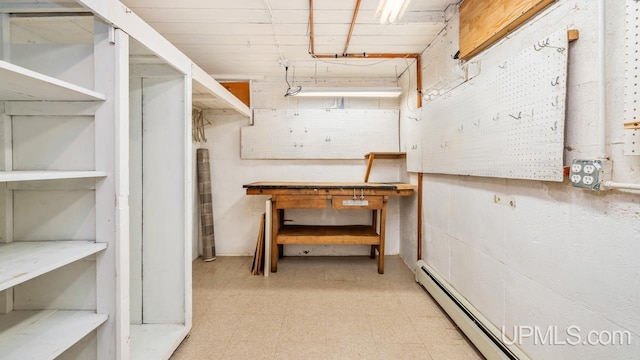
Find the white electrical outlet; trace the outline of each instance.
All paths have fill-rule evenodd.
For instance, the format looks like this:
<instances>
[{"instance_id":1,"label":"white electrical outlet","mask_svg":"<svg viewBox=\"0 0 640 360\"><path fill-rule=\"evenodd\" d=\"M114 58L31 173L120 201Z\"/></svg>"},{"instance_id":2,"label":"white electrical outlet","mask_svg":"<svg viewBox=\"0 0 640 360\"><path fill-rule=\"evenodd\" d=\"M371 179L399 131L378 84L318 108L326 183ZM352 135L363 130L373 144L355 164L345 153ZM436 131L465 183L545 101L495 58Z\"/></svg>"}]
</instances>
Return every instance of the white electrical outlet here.
<instances>
[{"instance_id":1,"label":"white electrical outlet","mask_svg":"<svg viewBox=\"0 0 640 360\"><path fill-rule=\"evenodd\" d=\"M603 182L610 179L611 175L611 162L607 160L574 160L572 165L570 168L570 178L571 182L574 187L592 190L602 190L602 186Z\"/></svg>"}]
</instances>

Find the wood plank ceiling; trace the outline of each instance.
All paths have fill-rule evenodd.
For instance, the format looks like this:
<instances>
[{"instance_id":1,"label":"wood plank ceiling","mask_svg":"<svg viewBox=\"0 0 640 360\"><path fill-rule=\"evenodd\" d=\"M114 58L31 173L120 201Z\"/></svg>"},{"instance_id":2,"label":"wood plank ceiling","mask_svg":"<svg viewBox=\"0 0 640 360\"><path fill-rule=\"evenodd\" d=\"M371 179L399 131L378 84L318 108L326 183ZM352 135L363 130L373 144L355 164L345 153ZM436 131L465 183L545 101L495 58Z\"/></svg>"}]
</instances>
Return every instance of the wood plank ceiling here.
<instances>
[{"instance_id":1,"label":"wood plank ceiling","mask_svg":"<svg viewBox=\"0 0 640 360\"><path fill-rule=\"evenodd\" d=\"M123 0L124 4L130 8L209 73L219 79L232 78L280 78L284 76L283 59L288 62L291 72L295 69L296 77L321 79L370 77L385 78L394 78L415 60L413 59L314 59L309 53L309 0ZM421 53L444 26L444 11L448 4L456 0L413 0L402 19L394 24L381 25L375 16L378 0L362 0L348 53ZM315 54L342 54L357 0L315 0L313 5L315 44Z\"/></svg>"}]
</instances>

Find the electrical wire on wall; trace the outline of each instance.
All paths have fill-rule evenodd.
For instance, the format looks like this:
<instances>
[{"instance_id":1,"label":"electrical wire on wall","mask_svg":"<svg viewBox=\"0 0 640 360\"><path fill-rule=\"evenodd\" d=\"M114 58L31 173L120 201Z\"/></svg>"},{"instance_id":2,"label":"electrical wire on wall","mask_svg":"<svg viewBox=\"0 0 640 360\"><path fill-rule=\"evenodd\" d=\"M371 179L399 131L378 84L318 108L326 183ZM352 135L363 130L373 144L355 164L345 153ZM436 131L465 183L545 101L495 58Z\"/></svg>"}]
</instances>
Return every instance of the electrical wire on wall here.
<instances>
[{"instance_id":1,"label":"electrical wire on wall","mask_svg":"<svg viewBox=\"0 0 640 360\"><path fill-rule=\"evenodd\" d=\"M194 107L192 110L192 142L207 142L205 131L205 125L212 125L209 121L205 119L203 111Z\"/></svg>"},{"instance_id":2,"label":"electrical wire on wall","mask_svg":"<svg viewBox=\"0 0 640 360\"><path fill-rule=\"evenodd\" d=\"M288 79L288 69L289 67L285 65L285 80L288 87L288 88L285 94L285 97L298 95L297 94L301 91L302 87L300 86L292 87ZM295 66L294 68L294 71L293 80L295 84Z\"/></svg>"}]
</instances>

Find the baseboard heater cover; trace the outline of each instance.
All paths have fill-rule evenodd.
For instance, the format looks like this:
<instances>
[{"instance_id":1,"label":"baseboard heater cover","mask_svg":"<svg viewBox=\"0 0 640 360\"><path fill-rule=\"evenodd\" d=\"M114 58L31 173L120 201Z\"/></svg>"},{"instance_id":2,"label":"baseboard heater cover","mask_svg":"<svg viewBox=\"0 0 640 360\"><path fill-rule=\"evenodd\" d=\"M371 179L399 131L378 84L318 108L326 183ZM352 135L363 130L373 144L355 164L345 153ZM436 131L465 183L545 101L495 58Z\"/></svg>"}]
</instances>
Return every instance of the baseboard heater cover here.
<instances>
[{"instance_id":1,"label":"baseboard heater cover","mask_svg":"<svg viewBox=\"0 0 640 360\"><path fill-rule=\"evenodd\" d=\"M481 314L447 282L421 259L417 264L416 271L416 282L422 285L439 304L481 353L489 360L532 360L514 344L506 344L501 339L500 330L491 323Z\"/></svg>"}]
</instances>

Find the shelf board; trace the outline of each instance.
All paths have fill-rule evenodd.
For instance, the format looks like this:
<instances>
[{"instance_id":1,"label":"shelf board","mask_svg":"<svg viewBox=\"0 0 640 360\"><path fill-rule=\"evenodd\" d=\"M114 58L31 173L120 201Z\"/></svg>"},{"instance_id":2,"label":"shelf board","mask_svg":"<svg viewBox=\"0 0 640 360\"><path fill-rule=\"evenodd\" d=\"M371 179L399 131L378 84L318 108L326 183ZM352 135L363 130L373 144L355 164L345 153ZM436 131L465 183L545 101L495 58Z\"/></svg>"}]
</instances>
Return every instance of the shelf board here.
<instances>
[{"instance_id":1,"label":"shelf board","mask_svg":"<svg viewBox=\"0 0 640 360\"><path fill-rule=\"evenodd\" d=\"M87 101L106 100L105 96L94 91L86 89L76 85L26 69L16 65L0 60L0 101Z\"/></svg>"},{"instance_id":2,"label":"shelf board","mask_svg":"<svg viewBox=\"0 0 640 360\"><path fill-rule=\"evenodd\" d=\"M188 332L187 327L183 324L144 324L140 325L131 325L130 336L130 359L135 360L152 360L169 359L170 357L186 336Z\"/></svg>"},{"instance_id":3,"label":"shelf board","mask_svg":"<svg viewBox=\"0 0 640 360\"><path fill-rule=\"evenodd\" d=\"M0 171L0 182L36 181L41 180L57 180L66 179L89 178L98 178L107 176L107 172L95 171Z\"/></svg>"},{"instance_id":4,"label":"shelf board","mask_svg":"<svg viewBox=\"0 0 640 360\"><path fill-rule=\"evenodd\" d=\"M325 226L292 225L285 225L278 231L277 240L277 244L359 244L376 245L380 243L380 237L371 225Z\"/></svg>"},{"instance_id":5,"label":"shelf board","mask_svg":"<svg viewBox=\"0 0 640 360\"><path fill-rule=\"evenodd\" d=\"M406 152L372 152L364 155L364 158L367 159L373 154L375 159L401 159L406 158Z\"/></svg>"},{"instance_id":6,"label":"shelf board","mask_svg":"<svg viewBox=\"0 0 640 360\"><path fill-rule=\"evenodd\" d=\"M16 242L0 245L0 291L4 290L24 282L78 260L106 249L106 243L96 243L92 241L50 241L26 242Z\"/></svg>"},{"instance_id":7,"label":"shelf board","mask_svg":"<svg viewBox=\"0 0 640 360\"><path fill-rule=\"evenodd\" d=\"M251 112L250 108L198 66L194 64L192 76L193 76L192 89L194 95L193 104L203 110L208 109L223 109L221 110L232 109L247 117L251 116Z\"/></svg>"},{"instance_id":8,"label":"shelf board","mask_svg":"<svg viewBox=\"0 0 640 360\"><path fill-rule=\"evenodd\" d=\"M40 359L46 360L55 358L80 340L107 320L109 316L89 311L75 311L44 310L40 311L14 311L7 314L0 315L0 359L7 360Z\"/></svg>"}]
</instances>

